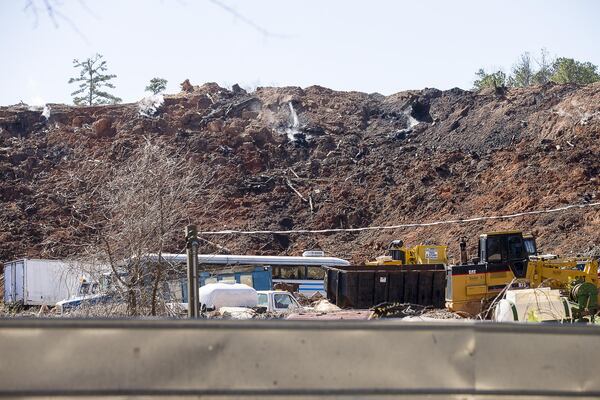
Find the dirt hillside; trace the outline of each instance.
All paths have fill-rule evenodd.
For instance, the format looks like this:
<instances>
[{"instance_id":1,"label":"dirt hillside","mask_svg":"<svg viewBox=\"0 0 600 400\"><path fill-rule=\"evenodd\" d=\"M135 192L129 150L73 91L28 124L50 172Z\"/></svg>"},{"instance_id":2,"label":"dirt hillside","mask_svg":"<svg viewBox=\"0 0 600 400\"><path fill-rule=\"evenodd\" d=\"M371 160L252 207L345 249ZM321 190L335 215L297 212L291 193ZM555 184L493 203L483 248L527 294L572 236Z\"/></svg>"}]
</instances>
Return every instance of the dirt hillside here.
<instances>
[{"instance_id":1,"label":"dirt hillside","mask_svg":"<svg viewBox=\"0 0 600 400\"><path fill-rule=\"evenodd\" d=\"M23 256L58 257L73 253L83 238L76 233L69 199L77 195L68 183L84 161L118 164L146 138L186 153L210 176L203 198L195 199L188 218L205 230L236 229L314 229L359 227L464 218L509 213L600 201L600 84L586 86L558 85L475 93L458 89L407 91L388 96L355 92L339 92L320 87L259 88L250 94L238 87L229 90L207 83L176 95L168 95L154 117L140 116L137 103L112 106L79 107L51 104L46 114L23 105L0 108L0 261ZM448 244L455 256L458 237L469 236L471 248L476 245L476 236L485 230L517 229L535 233L542 251L561 253L598 251L600 243L600 207L516 219L419 228L320 235L264 235L209 237L213 241L238 253L299 254L305 249L320 247L329 254L359 261L378 255L392 238L401 238L410 245L420 242ZM172 251L180 250L184 243L173 241ZM203 251L215 251L208 245Z\"/></svg>"}]
</instances>

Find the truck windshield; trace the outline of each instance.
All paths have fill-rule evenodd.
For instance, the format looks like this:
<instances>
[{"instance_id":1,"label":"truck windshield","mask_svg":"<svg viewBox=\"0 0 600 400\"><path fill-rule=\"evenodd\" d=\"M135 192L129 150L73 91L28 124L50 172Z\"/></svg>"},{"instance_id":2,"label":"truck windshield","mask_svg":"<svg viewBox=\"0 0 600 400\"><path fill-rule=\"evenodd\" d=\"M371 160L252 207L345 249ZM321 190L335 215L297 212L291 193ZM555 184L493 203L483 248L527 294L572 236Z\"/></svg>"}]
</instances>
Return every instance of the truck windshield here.
<instances>
[{"instance_id":1,"label":"truck windshield","mask_svg":"<svg viewBox=\"0 0 600 400\"><path fill-rule=\"evenodd\" d=\"M284 294L276 293L273 298L274 300L275 308L281 309L285 309L290 308L293 304L291 297L287 294Z\"/></svg>"},{"instance_id":2,"label":"truck windshield","mask_svg":"<svg viewBox=\"0 0 600 400\"><path fill-rule=\"evenodd\" d=\"M258 301L257 303L258 307L268 307L268 296L265 294L258 293Z\"/></svg>"}]
</instances>

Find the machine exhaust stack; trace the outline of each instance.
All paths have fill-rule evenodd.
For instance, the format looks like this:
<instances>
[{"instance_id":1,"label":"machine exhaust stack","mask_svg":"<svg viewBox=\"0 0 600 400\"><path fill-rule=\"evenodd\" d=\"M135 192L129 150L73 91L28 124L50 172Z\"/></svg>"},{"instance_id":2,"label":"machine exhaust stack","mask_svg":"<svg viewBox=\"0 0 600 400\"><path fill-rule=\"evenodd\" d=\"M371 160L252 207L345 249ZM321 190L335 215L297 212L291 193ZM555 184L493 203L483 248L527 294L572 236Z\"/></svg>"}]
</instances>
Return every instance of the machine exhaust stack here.
<instances>
[{"instance_id":1,"label":"machine exhaust stack","mask_svg":"<svg viewBox=\"0 0 600 400\"><path fill-rule=\"evenodd\" d=\"M467 238L465 237L461 237L460 240L459 244L460 248L460 264L462 265L467 264L468 260L467 243Z\"/></svg>"}]
</instances>

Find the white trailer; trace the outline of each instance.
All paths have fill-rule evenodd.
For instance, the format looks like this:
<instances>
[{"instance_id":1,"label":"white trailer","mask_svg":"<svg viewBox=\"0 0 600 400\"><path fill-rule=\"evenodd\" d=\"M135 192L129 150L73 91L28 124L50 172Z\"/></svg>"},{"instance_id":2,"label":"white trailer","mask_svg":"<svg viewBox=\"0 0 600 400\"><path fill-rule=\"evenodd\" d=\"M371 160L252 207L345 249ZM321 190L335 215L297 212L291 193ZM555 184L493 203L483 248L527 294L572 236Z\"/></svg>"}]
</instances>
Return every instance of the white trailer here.
<instances>
[{"instance_id":1,"label":"white trailer","mask_svg":"<svg viewBox=\"0 0 600 400\"><path fill-rule=\"evenodd\" d=\"M52 305L61 300L66 299L76 294L78 289L82 272L75 266L63 261L55 260L29 259L22 259L4 263L4 302L8 304L15 303L26 305Z\"/></svg>"}]
</instances>

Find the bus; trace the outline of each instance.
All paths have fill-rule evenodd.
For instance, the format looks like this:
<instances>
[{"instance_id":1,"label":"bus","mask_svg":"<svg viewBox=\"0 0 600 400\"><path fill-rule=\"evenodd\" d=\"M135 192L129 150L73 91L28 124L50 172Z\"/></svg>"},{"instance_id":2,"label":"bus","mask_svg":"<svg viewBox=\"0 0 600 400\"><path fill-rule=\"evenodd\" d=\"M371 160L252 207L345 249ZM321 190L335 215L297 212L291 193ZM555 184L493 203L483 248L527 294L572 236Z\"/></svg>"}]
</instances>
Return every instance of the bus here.
<instances>
[{"instance_id":1,"label":"bus","mask_svg":"<svg viewBox=\"0 0 600 400\"><path fill-rule=\"evenodd\" d=\"M308 297L318 292L322 295L326 295L324 284L325 271L323 267L338 267L351 265L348 261L340 258L332 257L325 257L323 252L309 251L300 256L268 256L246 255L226 255L198 254L198 264L201 277L201 285L205 283L230 280L240 283L244 283L257 288L252 275L239 273L245 271L256 271L256 266L271 270L272 286L280 284L292 286L296 291ZM166 261L175 264L185 263L187 259L186 254L163 254L162 258ZM262 286L256 290L265 290Z\"/></svg>"}]
</instances>

